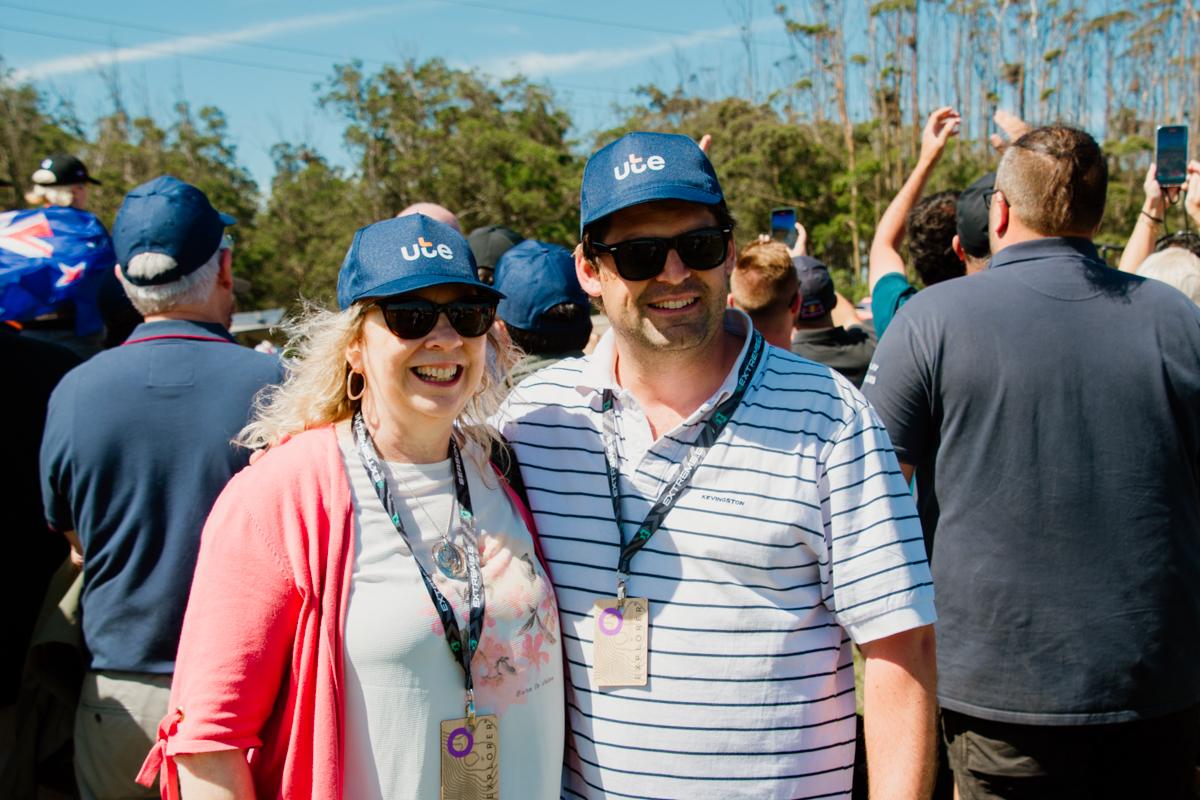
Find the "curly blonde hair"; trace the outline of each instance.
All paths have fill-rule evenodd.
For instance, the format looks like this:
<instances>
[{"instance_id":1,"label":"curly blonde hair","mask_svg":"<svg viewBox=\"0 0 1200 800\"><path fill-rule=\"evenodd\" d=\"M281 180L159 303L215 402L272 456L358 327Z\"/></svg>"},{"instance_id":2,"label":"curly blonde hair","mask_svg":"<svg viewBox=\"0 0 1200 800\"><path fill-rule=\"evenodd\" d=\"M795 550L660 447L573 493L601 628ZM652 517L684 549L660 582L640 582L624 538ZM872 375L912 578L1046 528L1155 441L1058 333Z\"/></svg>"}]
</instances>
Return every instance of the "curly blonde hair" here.
<instances>
[{"instance_id":1,"label":"curly blonde hair","mask_svg":"<svg viewBox=\"0 0 1200 800\"><path fill-rule=\"evenodd\" d=\"M369 302L360 302L343 311L332 311L307 301L300 313L282 326L289 337L283 350L285 378L282 384L266 388L255 398L252 420L237 436L235 443L253 450L268 448L297 433L350 418L360 404L347 396L347 379L351 368L345 356L347 347L361 336ZM521 353L493 328L487 333L488 357L480 386L458 418L456 428L460 444L471 442L479 445L477 456L485 460L502 438L486 421L499 407L510 389L508 375Z\"/></svg>"}]
</instances>

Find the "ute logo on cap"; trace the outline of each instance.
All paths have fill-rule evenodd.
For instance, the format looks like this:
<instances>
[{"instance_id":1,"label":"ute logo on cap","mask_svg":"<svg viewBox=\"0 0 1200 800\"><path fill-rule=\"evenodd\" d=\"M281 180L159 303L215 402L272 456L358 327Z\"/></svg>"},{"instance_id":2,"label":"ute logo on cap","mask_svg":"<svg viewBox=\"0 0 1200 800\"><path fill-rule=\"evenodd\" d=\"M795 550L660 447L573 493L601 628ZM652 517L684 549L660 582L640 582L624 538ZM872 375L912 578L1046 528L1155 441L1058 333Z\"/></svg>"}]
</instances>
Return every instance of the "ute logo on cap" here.
<instances>
[{"instance_id":1,"label":"ute logo on cap","mask_svg":"<svg viewBox=\"0 0 1200 800\"><path fill-rule=\"evenodd\" d=\"M626 161L613 168L615 180L621 181L628 177L631 173L636 174L645 173L647 169L657 171L664 169L666 165L665 159L658 155L652 155L645 159L631 153Z\"/></svg>"},{"instance_id":2,"label":"ute logo on cap","mask_svg":"<svg viewBox=\"0 0 1200 800\"><path fill-rule=\"evenodd\" d=\"M446 260L452 260L454 256L453 252L447 244L442 243L437 245L424 239L424 237L419 237L417 243L410 246L401 246L400 251L403 258L408 261L414 261L423 256L427 258L441 257Z\"/></svg>"}]
</instances>

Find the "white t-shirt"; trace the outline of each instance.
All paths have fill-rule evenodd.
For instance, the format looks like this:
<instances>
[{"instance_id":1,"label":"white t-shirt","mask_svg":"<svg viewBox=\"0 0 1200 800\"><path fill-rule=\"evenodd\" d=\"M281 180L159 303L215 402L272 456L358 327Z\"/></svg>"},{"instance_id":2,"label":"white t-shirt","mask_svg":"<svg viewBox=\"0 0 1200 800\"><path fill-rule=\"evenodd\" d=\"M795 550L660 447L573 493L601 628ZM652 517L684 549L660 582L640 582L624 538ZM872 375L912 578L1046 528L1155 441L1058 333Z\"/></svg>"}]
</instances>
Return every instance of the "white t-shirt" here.
<instances>
[{"instance_id":1,"label":"white t-shirt","mask_svg":"<svg viewBox=\"0 0 1200 800\"><path fill-rule=\"evenodd\" d=\"M620 455L620 495L626 541L678 470L712 409L736 389L738 362L715 393L680 425L655 439L640 405L615 379L616 343L610 331L589 358L565 360L526 379L510 395L498 419L517 452L561 606L568 665L570 729L563 796L569 798L849 798L855 754L854 678L850 642L868 642L935 621L934 596L916 511L881 423L856 389L831 369L769 346L726 430L701 463L660 530L633 559L628 592L650 600L649 677L646 687L599 688L593 674L593 599L614 596L619 543L607 482L602 440L601 392L612 388ZM750 320L733 309L726 314L726 328L749 341Z\"/></svg>"},{"instance_id":2,"label":"white t-shirt","mask_svg":"<svg viewBox=\"0 0 1200 800\"><path fill-rule=\"evenodd\" d=\"M441 624L409 550L388 518L356 451L347 423L338 426L339 443L350 480L355 512L355 553L344 635L346 740L344 786L346 800L392 800L438 798L440 763L440 722L464 716L464 677L445 640ZM479 526L482 567L487 601L483 634L472 664L478 714L497 713L500 724L500 795L505 798L558 798L564 739L564 697L558 612L552 588L536 558L529 531L492 474L486 484L469 452L464 453L472 502ZM421 562L456 611L460 626L467 625L466 581L446 578L435 567L431 553L450 519L454 490L449 459L429 465L384 463L404 529ZM465 544L456 529L455 541Z\"/></svg>"}]
</instances>

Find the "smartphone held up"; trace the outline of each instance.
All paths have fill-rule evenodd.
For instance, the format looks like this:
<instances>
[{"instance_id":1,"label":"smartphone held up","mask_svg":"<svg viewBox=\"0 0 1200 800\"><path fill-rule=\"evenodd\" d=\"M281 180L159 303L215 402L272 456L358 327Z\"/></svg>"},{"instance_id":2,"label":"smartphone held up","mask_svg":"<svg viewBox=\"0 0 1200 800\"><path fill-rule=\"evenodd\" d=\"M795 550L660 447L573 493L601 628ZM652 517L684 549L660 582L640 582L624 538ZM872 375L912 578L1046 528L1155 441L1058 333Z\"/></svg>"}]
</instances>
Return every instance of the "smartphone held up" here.
<instances>
[{"instance_id":1,"label":"smartphone held up","mask_svg":"<svg viewBox=\"0 0 1200 800\"><path fill-rule=\"evenodd\" d=\"M782 242L789 248L793 247L797 241L796 220L796 209L792 207L779 207L771 209L771 239Z\"/></svg>"},{"instance_id":2,"label":"smartphone held up","mask_svg":"<svg viewBox=\"0 0 1200 800\"><path fill-rule=\"evenodd\" d=\"M1159 125L1156 130L1156 180L1162 188L1182 186L1187 180L1188 148L1188 127L1184 125Z\"/></svg>"}]
</instances>

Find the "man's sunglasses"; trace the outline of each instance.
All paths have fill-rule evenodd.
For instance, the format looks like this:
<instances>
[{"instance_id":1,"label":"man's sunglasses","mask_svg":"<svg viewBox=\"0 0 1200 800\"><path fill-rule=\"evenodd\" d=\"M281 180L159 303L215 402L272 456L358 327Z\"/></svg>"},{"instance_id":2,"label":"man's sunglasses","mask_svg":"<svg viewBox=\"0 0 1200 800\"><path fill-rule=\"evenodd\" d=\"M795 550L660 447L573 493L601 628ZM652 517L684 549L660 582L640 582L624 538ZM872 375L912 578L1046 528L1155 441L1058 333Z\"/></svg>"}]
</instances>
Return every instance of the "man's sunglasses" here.
<instances>
[{"instance_id":1,"label":"man's sunglasses","mask_svg":"<svg viewBox=\"0 0 1200 800\"><path fill-rule=\"evenodd\" d=\"M376 304L381 310L387 327L397 336L403 339L416 339L426 336L436 327L439 316L444 313L452 326L461 336L474 338L485 334L494 322L498 302L487 298L471 297L461 298L442 305L424 298L410 296L380 299Z\"/></svg>"},{"instance_id":2,"label":"man's sunglasses","mask_svg":"<svg viewBox=\"0 0 1200 800\"><path fill-rule=\"evenodd\" d=\"M595 251L612 254L617 271L622 278L633 281L648 280L660 274L664 270L669 251L674 249L685 266L692 270L704 271L716 268L725 262L732 227L714 227L696 229L673 237L647 237L631 239L612 245L593 241L590 245Z\"/></svg>"}]
</instances>

